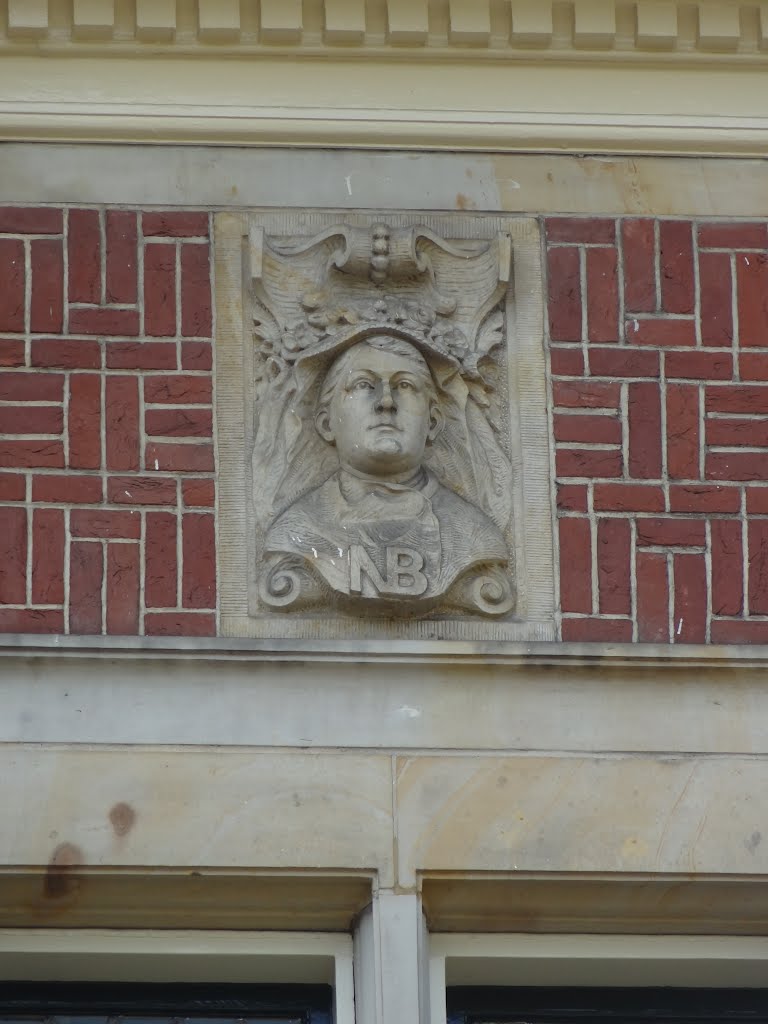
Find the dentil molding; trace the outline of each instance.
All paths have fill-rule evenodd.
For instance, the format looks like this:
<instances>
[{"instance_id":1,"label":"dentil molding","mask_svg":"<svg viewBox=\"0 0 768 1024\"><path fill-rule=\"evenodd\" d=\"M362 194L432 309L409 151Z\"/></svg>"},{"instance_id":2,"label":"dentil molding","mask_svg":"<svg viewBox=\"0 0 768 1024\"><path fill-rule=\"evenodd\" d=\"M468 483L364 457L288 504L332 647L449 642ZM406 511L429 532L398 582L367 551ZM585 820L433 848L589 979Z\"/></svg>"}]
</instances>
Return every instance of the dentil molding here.
<instances>
[{"instance_id":1,"label":"dentil molding","mask_svg":"<svg viewBox=\"0 0 768 1024\"><path fill-rule=\"evenodd\" d=\"M5 52L35 51L53 52L74 46L85 51L167 50L213 55L223 48L248 53L287 47L297 52L403 50L416 47L439 59L472 49L476 59L531 53L557 58L596 51L621 59L650 53L684 61L717 53L764 57L768 44L768 2L742 3L737 0L705 0L683 4L661 0L484 0L260 0L130 0L122 4L109 0L7 0L7 20L1 32Z\"/></svg>"}]
</instances>

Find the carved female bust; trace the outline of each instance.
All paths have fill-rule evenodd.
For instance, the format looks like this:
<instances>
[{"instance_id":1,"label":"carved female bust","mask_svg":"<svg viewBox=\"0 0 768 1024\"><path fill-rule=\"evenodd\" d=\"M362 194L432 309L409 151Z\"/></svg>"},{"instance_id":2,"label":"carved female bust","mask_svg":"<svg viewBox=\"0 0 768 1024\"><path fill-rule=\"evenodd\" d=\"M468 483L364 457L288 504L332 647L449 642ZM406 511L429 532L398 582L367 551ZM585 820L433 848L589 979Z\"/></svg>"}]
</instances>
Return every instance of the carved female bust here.
<instances>
[{"instance_id":1,"label":"carved female bust","mask_svg":"<svg viewBox=\"0 0 768 1024\"><path fill-rule=\"evenodd\" d=\"M330 366L321 387L315 423L318 433L338 453L338 469L323 483L297 499L276 518L266 533L265 551L276 568L287 555L301 558L304 570L331 590L331 600L357 612L424 613L441 600L462 606L475 603L467 599L468 574L507 565L509 554L501 531L484 512L442 484L424 464L425 448L435 439L444 423L436 386L425 357L414 345L392 335L378 334L347 348ZM501 594L496 606L510 607L510 593Z\"/></svg>"},{"instance_id":2,"label":"carved female bust","mask_svg":"<svg viewBox=\"0 0 768 1024\"><path fill-rule=\"evenodd\" d=\"M262 277L254 282L255 332L258 343L257 430L252 462L254 512L261 531L258 549L258 598L263 607L283 611L341 612L358 615L390 616L469 613L495 616L508 614L515 607L508 539L511 513L511 467L499 441L490 386L480 365L493 369L492 350L501 343L506 278L499 270L501 243L457 251L423 228L394 231L376 224L369 231L345 226L279 252L263 247ZM458 268L469 286L455 296L443 294L438 287L441 275L456 289Z\"/></svg>"}]
</instances>

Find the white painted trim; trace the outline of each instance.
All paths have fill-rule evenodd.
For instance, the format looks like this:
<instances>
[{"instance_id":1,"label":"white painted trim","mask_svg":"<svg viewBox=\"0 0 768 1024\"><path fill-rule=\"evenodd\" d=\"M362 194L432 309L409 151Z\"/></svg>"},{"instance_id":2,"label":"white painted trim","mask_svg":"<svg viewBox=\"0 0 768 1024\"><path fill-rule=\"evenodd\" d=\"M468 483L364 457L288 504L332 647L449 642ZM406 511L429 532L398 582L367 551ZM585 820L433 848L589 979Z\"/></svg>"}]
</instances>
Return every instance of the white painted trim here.
<instances>
[{"instance_id":1,"label":"white painted trim","mask_svg":"<svg viewBox=\"0 0 768 1024\"><path fill-rule=\"evenodd\" d=\"M432 937L430 945L429 970L430 1004L430 1024L446 1024L446 1000L445 996L446 982L446 955L440 952L439 944L435 945L437 937Z\"/></svg>"},{"instance_id":2,"label":"white painted trim","mask_svg":"<svg viewBox=\"0 0 768 1024\"><path fill-rule=\"evenodd\" d=\"M372 903L359 917L354 938L357 1002L357 1024L402 1024L406 1020L416 1024L430 1024L428 969L429 940L418 894L379 890Z\"/></svg>"},{"instance_id":3,"label":"white painted trim","mask_svg":"<svg viewBox=\"0 0 768 1024\"><path fill-rule=\"evenodd\" d=\"M326 983L334 986L335 1024L354 1024L354 992L352 978L352 940L350 935L303 932L268 932L75 929L0 929L0 979L29 980L126 981L219 981L249 983Z\"/></svg>"},{"instance_id":4,"label":"white painted trim","mask_svg":"<svg viewBox=\"0 0 768 1024\"><path fill-rule=\"evenodd\" d=\"M430 946L431 1024L446 1024L445 988L452 985L555 986L600 985L604 986L765 987L768 968L768 944L763 937L597 935L463 934L432 934Z\"/></svg>"},{"instance_id":5,"label":"white painted trim","mask_svg":"<svg viewBox=\"0 0 768 1024\"><path fill-rule=\"evenodd\" d=\"M353 945L351 936L338 936L343 943L343 947L334 956L334 1018L335 1024L355 1024L354 964Z\"/></svg>"}]
</instances>

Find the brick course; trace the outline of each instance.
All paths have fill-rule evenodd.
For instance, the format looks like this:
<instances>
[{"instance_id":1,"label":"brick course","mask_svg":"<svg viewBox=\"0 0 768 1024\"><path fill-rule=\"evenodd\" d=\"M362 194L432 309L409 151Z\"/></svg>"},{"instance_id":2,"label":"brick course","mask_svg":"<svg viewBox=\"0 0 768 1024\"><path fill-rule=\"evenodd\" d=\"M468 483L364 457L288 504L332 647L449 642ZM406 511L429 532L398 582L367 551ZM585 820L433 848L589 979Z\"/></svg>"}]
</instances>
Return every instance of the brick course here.
<instances>
[{"instance_id":1,"label":"brick course","mask_svg":"<svg viewBox=\"0 0 768 1024\"><path fill-rule=\"evenodd\" d=\"M563 638L604 641L768 643L768 226L764 223L727 223L621 217L612 232L604 219L554 218L546 220L551 369L555 432ZM617 309L624 324L623 338L612 344L581 311ZM579 425L572 427L568 419L578 413ZM582 268L577 292L575 268ZM617 274L610 270L616 252Z\"/></svg>"},{"instance_id":2,"label":"brick course","mask_svg":"<svg viewBox=\"0 0 768 1024\"><path fill-rule=\"evenodd\" d=\"M0 302L0 600L0 631L212 635L215 631L214 468L212 434L212 312L208 214L199 212L1 207L0 212L0 266L4 282Z\"/></svg>"},{"instance_id":3,"label":"brick course","mask_svg":"<svg viewBox=\"0 0 768 1024\"><path fill-rule=\"evenodd\" d=\"M563 640L768 643L768 224L673 219L552 217L545 220L548 327ZM211 636L216 630L215 486L210 222L203 212L1 207L0 214L0 533L0 631Z\"/></svg>"}]
</instances>

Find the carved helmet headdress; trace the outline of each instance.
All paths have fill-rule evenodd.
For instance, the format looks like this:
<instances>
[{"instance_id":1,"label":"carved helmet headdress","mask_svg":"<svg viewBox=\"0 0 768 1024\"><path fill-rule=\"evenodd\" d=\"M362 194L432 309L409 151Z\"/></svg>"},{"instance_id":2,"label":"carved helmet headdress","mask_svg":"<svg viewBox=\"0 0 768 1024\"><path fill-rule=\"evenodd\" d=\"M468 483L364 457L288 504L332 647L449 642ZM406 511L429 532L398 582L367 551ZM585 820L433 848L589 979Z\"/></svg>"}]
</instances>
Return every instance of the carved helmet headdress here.
<instances>
[{"instance_id":1,"label":"carved helmet headdress","mask_svg":"<svg viewBox=\"0 0 768 1024\"><path fill-rule=\"evenodd\" d=\"M481 506L503 530L511 517L511 468L499 442L500 424L496 422L493 379L497 368L492 352L503 340L504 315L503 302L509 279L510 241L504 234L488 243L457 249L423 227L394 229L379 223L367 229L342 225L292 245L268 243L262 233L251 239L257 406L253 467L253 492L256 517L264 527L291 502L329 477L339 465L335 451L317 434L314 415L320 386L331 363L345 350L374 336L388 335L409 343L424 355L436 386L446 424L425 455L425 463L447 487Z\"/></svg>"}]
</instances>

